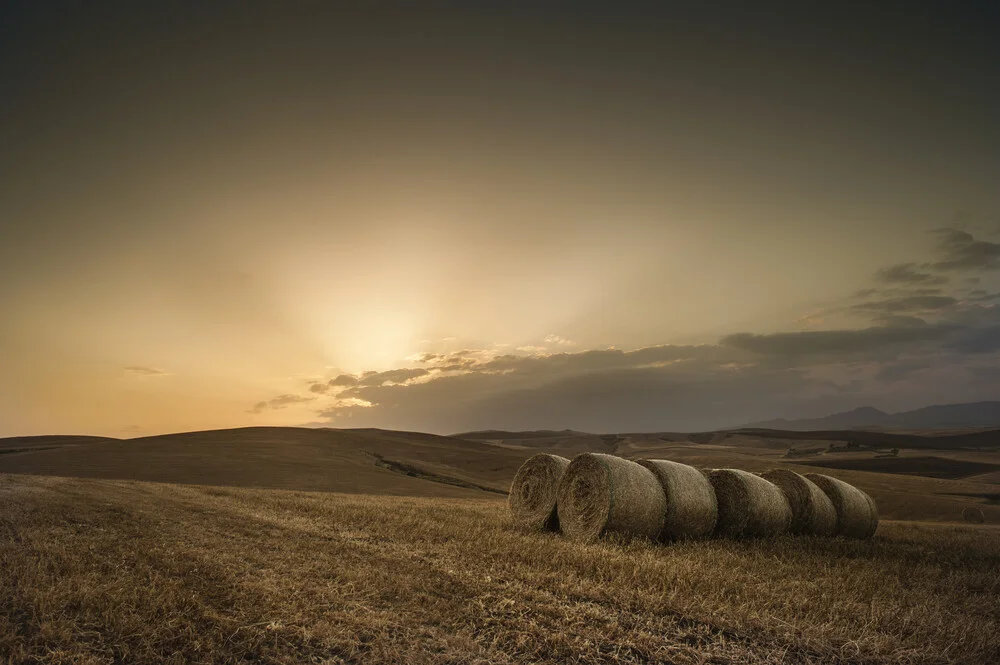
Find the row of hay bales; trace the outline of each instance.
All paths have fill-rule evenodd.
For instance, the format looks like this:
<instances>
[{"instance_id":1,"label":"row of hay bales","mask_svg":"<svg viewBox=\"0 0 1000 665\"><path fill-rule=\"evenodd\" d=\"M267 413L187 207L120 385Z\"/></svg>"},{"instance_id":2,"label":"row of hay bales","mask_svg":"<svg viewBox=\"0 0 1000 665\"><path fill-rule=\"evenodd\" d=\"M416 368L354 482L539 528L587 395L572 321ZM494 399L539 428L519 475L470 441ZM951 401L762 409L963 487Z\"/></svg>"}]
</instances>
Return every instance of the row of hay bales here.
<instances>
[{"instance_id":1,"label":"row of hay bales","mask_svg":"<svg viewBox=\"0 0 1000 665\"><path fill-rule=\"evenodd\" d=\"M870 538L878 527L877 507L869 495L850 484L824 474L801 475L786 469L775 469L759 475L736 469L700 469L670 460L630 460L606 454L584 453L571 460L551 454L538 454L528 459L517 472L511 487L509 502L514 522L523 529L559 531L576 540L592 541L607 533L663 541L711 537L748 538L786 534Z\"/></svg>"}]
</instances>

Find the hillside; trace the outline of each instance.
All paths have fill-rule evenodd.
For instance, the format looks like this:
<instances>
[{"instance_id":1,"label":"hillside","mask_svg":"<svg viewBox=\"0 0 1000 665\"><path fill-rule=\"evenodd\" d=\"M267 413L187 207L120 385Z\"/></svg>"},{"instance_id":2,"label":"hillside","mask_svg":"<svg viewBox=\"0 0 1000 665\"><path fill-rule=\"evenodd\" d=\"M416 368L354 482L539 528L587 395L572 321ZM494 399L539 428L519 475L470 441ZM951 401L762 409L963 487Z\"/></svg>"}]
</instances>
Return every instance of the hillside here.
<instances>
[{"instance_id":1,"label":"hillside","mask_svg":"<svg viewBox=\"0 0 1000 665\"><path fill-rule=\"evenodd\" d=\"M0 472L246 487L430 496L467 496L483 494L483 489L504 492L524 457L521 453L480 443L420 433L393 432L378 430L346 430L260 427L183 433L130 439L49 440L47 446L27 446L22 439L0 439L0 448L18 452L0 455Z\"/></svg>"},{"instance_id":2,"label":"hillside","mask_svg":"<svg viewBox=\"0 0 1000 665\"><path fill-rule=\"evenodd\" d=\"M503 430L485 430L462 433L451 435L455 438L471 440L515 440L519 441L541 439L549 439L573 436L595 436L591 434L567 429L558 431L554 430L511 431Z\"/></svg>"},{"instance_id":3,"label":"hillside","mask_svg":"<svg viewBox=\"0 0 1000 665\"><path fill-rule=\"evenodd\" d=\"M1000 446L997 431L942 437L927 437L869 432L826 432L798 433L757 430L679 435L671 433L631 434L597 436L574 432L534 438L478 441L422 433L369 429L246 428L173 434L127 440L55 437L0 440L0 472L222 486L428 497L502 497L523 460L540 451L571 457L584 451L605 452L629 458L668 458L705 468L735 467L758 472L783 466L803 473L817 471L817 465L871 493L885 518L959 522L966 507L982 508L988 523L1000 525L1000 505L994 500L1000 483L1000 452L973 444ZM847 448L843 437L853 437L881 448ZM895 458L879 452L894 444L902 450Z\"/></svg>"},{"instance_id":4,"label":"hillside","mask_svg":"<svg viewBox=\"0 0 1000 665\"><path fill-rule=\"evenodd\" d=\"M908 429L951 429L1000 426L1000 400L979 402L929 406L914 410L889 414L871 407L863 407L818 418L793 420L779 419L747 424L744 428L775 429L800 431L809 430L829 430L863 428Z\"/></svg>"}]
</instances>

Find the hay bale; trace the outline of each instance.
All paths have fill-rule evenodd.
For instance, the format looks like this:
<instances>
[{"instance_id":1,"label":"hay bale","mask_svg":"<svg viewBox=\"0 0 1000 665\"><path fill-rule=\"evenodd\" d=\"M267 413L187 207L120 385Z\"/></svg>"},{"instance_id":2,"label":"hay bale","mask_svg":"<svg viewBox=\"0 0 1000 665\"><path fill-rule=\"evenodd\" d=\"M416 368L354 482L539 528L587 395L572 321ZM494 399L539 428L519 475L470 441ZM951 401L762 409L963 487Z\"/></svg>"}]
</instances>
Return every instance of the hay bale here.
<instances>
[{"instance_id":1,"label":"hay bale","mask_svg":"<svg viewBox=\"0 0 1000 665\"><path fill-rule=\"evenodd\" d=\"M878 524L877 508L873 500L864 492L850 484L835 478L822 474L812 473L805 476L818 486L830 499L837 513L837 524L836 535L865 539L870 538L874 533Z\"/></svg>"},{"instance_id":2,"label":"hay bale","mask_svg":"<svg viewBox=\"0 0 1000 665\"><path fill-rule=\"evenodd\" d=\"M707 472L716 494L718 506L718 518L714 534L725 537L738 538L760 537L779 535L787 532L791 521L791 509L783 493L776 485L750 472L734 469L714 469Z\"/></svg>"},{"instance_id":3,"label":"hay bale","mask_svg":"<svg viewBox=\"0 0 1000 665\"><path fill-rule=\"evenodd\" d=\"M661 485L652 471L632 461L610 455L597 453L584 453L575 457L563 475L558 488L558 510L561 529L570 538L586 542L596 540L599 536L612 533L630 537L644 537L654 541L662 532L666 511L666 499Z\"/></svg>"},{"instance_id":4,"label":"hay bale","mask_svg":"<svg viewBox=\"0 0 1000 665\"><path fill-rule=\"evenodd\" d=\"M761 477L776 485L782 492L788 501L791 511L790 534L830 536L835 535L837 524L837 512L828 496L816 484L799 474L786 469L774 469L760 475Z\"/></svg>"},{"instance_id":5,"label":"hay bale","mask_svg":"<svg viewBox=\"0 0 1000 665\"><path fill-rule=\"evenodd\" d=\"M967 507L962 510L962 517L967 522L975 524L983 524L985 521L985 516L981 508L975 507Z\"/></svg>"},{"instance_id":6,"label":"hay bale","mask_svg":"<svg viewBox=\"0 0 1000 665\"><path fill-rule=\"evenodd\" d=\"M522 529L540 531L556 531L560 528L556 506L557 484L571 461L563 457L549 454L536 454L524 462L517 472L511 486L508 499L514 524Z\"/></svg>"},{"instance_id":7,"label":"hay bale","mask_svg":"<svg viewBox=\"0 0 1000 665\"><path fill-rule=\"evenodd\" d=\"M660 540L672 540L708 537L713 533L718 513L715 492L707 477L698 469L682 463L666 460L640 460L636 462L654 473L663 489L666 501L665 523L660 535Z\"/></svg>"}]
</instances>

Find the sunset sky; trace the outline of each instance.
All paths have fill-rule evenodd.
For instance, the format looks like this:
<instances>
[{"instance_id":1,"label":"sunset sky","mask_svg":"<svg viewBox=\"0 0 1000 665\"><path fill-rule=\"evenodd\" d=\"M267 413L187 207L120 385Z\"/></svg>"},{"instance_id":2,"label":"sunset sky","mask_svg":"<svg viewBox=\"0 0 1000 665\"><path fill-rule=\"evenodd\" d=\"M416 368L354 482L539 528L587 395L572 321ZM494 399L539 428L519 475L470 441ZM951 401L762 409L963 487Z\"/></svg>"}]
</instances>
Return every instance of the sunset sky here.
<instances>
[{"instance_id":1,"label":"sunset sky","mask_svg":"<svg viewBox=\"0 0 1000 665\"><path fill-rule=\"evenodd\" d=\"M0 31L0 434L87 433L122 437L244 425L372 426L450 433L471 429L700 430L778 417L810 417L869 404L888 411L1000 397L1000 17L969 3L904 3L893 11L747 9L748 3L665 3L656 13L608 2L609 9L538 10L536 3L432 3L434 10L334 9L355 3L280 2L4 2Z\"/></svg>"}]
</instances>

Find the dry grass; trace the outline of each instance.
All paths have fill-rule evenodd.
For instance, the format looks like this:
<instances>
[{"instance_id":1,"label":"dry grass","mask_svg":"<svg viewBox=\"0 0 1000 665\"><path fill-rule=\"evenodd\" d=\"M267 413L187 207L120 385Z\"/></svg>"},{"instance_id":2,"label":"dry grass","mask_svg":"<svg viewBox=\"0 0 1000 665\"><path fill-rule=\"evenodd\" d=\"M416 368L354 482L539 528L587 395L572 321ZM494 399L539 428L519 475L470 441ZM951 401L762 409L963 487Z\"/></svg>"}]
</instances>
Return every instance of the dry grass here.
<instances>
[{"instance_id":1,"label":"dry grass","mask_svg":"<svg viewBox=\"0 0 1000 665\"><path fill-rule=\"evenodd\" d=\"M1000 661L1000 533L992 527L884 523L873 541L788 536L749 542L705 541L659 546L644 542L579 544L553 534L525 534L514 531L503 499L462 500L309 493L0 475L0 663L436 663L984 663Z\"/></svg>"}]
</instances>

